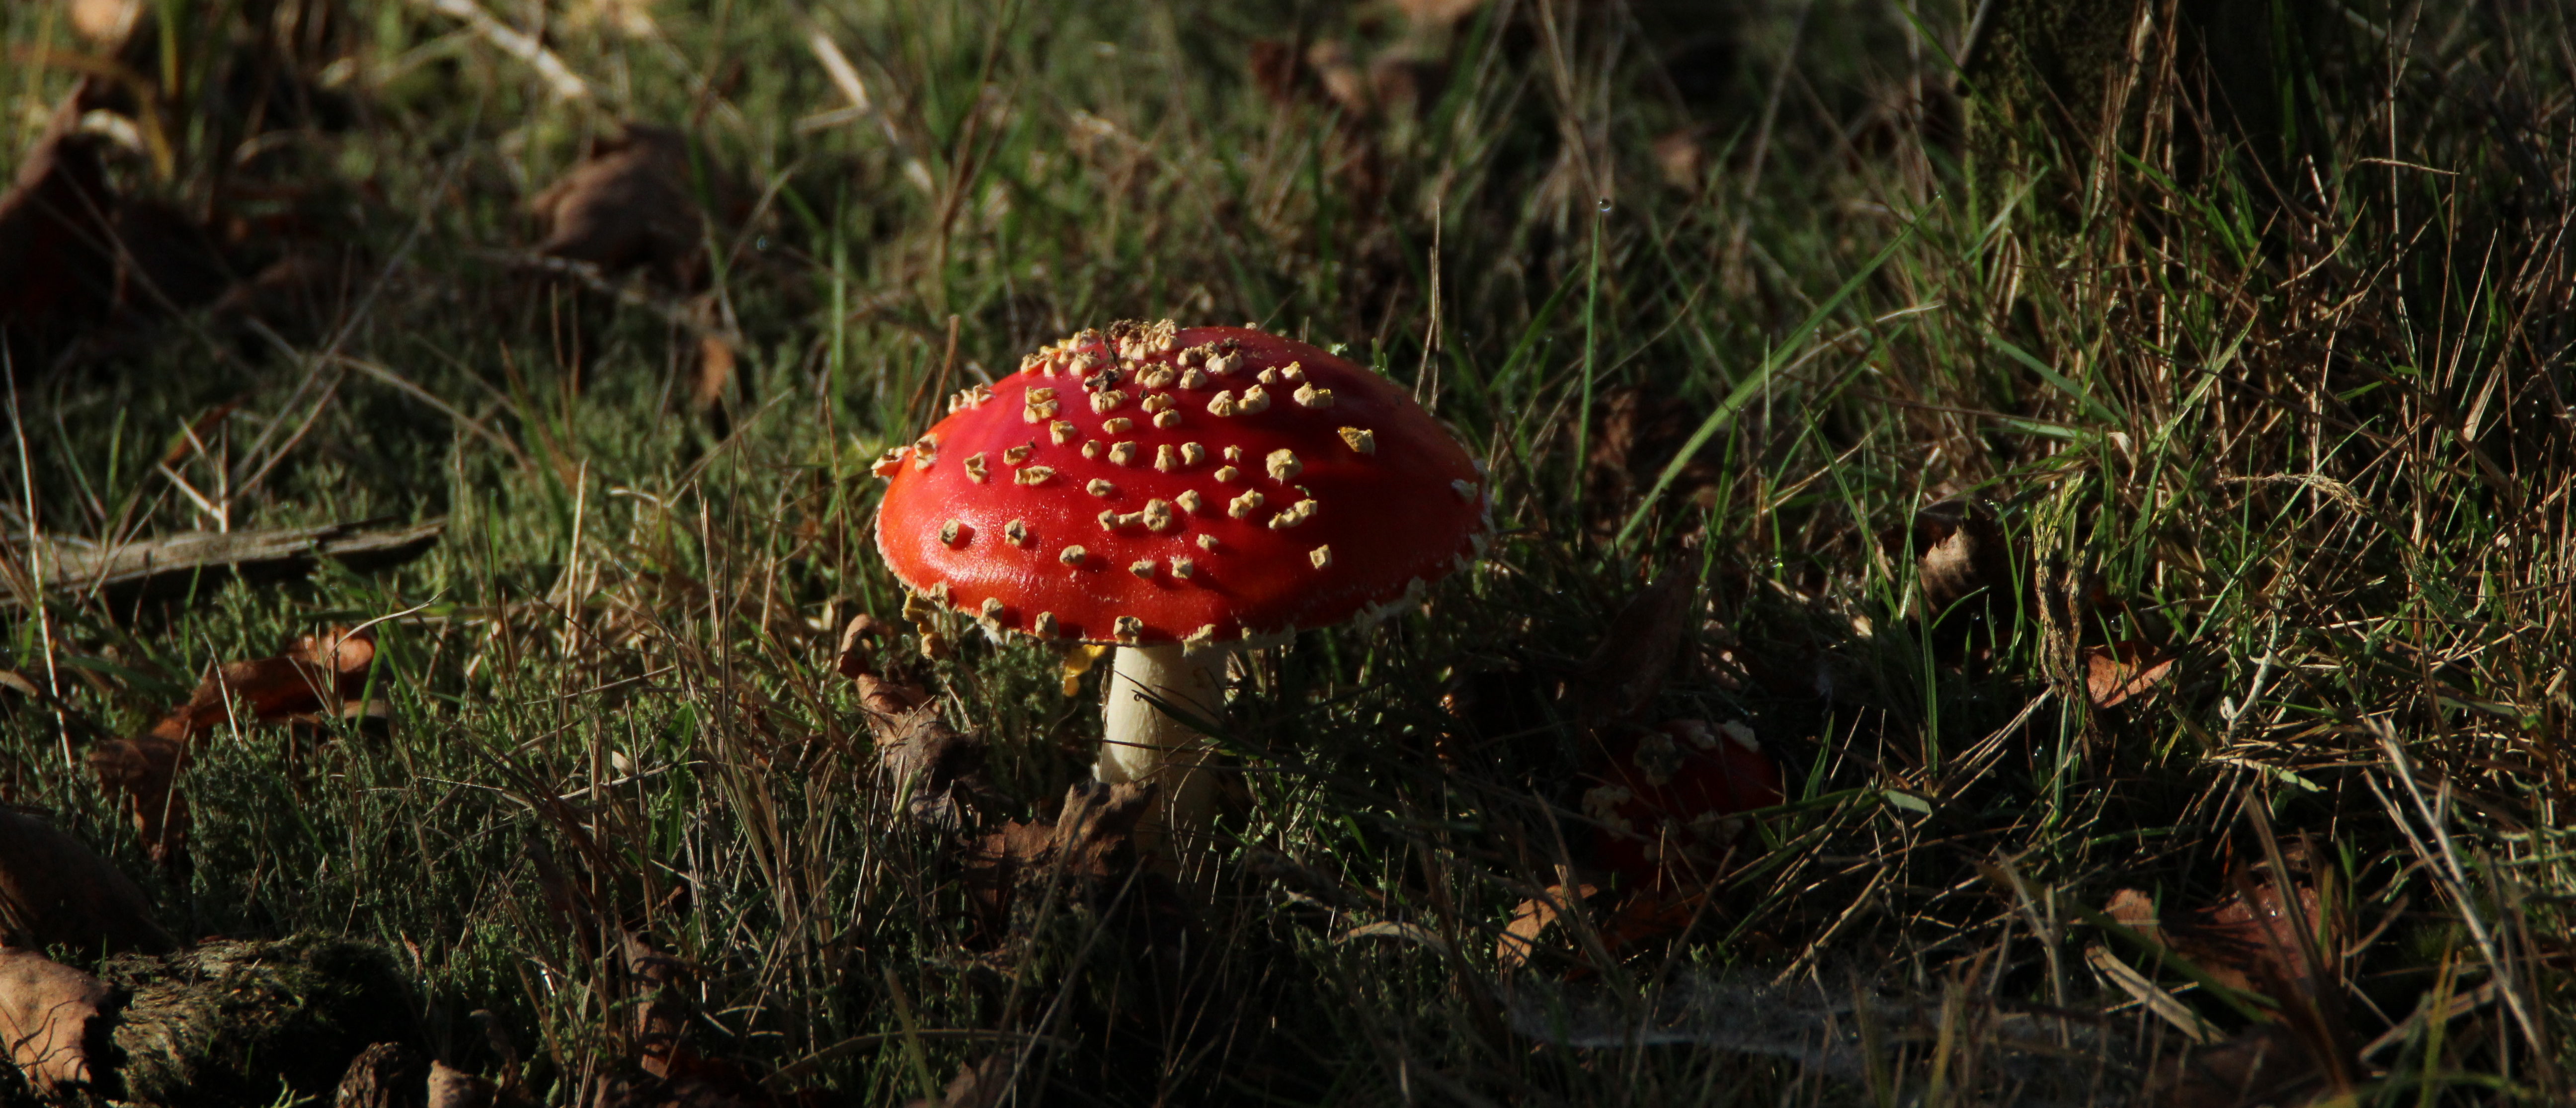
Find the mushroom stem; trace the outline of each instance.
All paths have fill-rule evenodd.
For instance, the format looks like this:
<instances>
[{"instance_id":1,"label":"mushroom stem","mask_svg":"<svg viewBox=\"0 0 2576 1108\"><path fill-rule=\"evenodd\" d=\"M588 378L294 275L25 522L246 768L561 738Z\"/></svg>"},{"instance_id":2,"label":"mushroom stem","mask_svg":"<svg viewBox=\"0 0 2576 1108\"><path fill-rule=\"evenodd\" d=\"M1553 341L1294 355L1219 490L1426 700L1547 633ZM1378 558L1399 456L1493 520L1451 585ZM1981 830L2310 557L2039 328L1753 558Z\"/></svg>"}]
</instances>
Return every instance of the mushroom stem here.
<instances>
[{"instance_id":1,"label":"mushroom stem","mask_svg":"<svg viewBox=\"0 0 2576 1108\"><path fill-rule=\"evenodd\" d=\"M1203 833L1212 815L1214 775L1202 768L1207 748L1205 736L1189 724L1163 711L1141 693L1149 693L1176 709L1204 720L1222 720L1224 650L1205 650L1192 653L1177 645L1119 647L1114 651L1107 689L1103 746L1094 774L1101 783L1149 782L1158 786L1160 794L1148 824L1159 824L1161 833L1183 846Z\"/></svg>"}]
</instances>

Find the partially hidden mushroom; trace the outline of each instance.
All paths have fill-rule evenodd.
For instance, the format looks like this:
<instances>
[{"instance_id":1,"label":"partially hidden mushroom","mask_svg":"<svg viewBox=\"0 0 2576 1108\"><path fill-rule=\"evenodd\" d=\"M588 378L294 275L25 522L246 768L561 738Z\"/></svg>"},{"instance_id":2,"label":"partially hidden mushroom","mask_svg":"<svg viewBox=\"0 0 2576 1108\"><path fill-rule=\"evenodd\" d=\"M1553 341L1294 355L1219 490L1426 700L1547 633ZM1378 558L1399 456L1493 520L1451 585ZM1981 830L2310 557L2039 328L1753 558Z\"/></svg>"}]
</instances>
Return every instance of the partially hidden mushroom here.
<instances>
[{"instance_id":1,"label":"partially hidden mushroom","mask_svg":"<svg viewBox=\"0 0 2576 1108\"><path fill-rule=\"evenodd\" d=\"M1098 780L1159 785L1158 823L1176 838L1196 837L1213 807L1205 737L1184 718L1222 720L1225 652L1350 620L1382 619L1418 601L1428 586L1482 553L1491 524L1481 470L1451 435L1395 383L1309 344L1242 327L1178 327L1168 321L1088 330L1029 355L1013 375L951 396L946 418L874 466L889 482L878 517L877 546L894 574L917 595L978 620L987 631L1053 642L1113 644Z\"/></svg>"},{"instance_id":2,"label":"partially hidden mushroom","mask_svg":"<svg viewBox=\"0 0 2576 1108\"><path fill-rule=\"evenodd\" d=\"M1702 884L1743 830L1742 813L1783 803L1784 783L1779 767L1760 747L1752 728L1737 720L1713 726L1702 720L1676 720L1614 743L1603 768L1591 777L1582 798L1584 812L1595 828L1597 862L1625 883L1675 892Z\"/></svg>"}]
</instances>

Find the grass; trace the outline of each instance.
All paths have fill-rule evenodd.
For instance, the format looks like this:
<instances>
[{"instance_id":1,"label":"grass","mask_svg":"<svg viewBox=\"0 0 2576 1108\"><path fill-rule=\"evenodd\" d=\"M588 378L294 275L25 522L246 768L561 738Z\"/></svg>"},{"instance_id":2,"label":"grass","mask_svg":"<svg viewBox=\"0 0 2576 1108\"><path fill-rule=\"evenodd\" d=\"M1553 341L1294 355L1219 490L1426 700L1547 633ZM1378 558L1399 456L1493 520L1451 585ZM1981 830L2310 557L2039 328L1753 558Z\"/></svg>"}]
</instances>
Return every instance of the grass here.
<instances>
[{"instance_id":1,"label":"grass","mask_svg":"<svg viewBox=\"0 0 2576 1108\"><path fill-rule=\"evenodd\" d=\"M309 742L247 727L214 736L183 784L199 816L185 867L154 867L53 714L13 699L0 734L0 800L44 808L144 879L166 925L188 936L321 932L384 944L411 972L435 1053L548 1103L586 1101L636 1057L629 1016L645 995L601 938L613 919L682 958L697 1049L859 1103L935 1095L961 1064L1019 1058L1022 1103L2175 1103L2183 1036L2097 965L2115 960L2237 1045L2274 1026L2345 1104L2555 1103L2569 1094L2568 826L2571 515L2571 26L2551 5L2356 5L2278 24L2269 127L2212 104L2165 17L2098 117L2070 123L2038 93L1949 96L1957 7L1490 3L1451 29L1410 39L1395 8L1183 3L645 7L595 0L491 10L528 21L589 93L563 99L525 62L428 5L167 5L206 29L305 16L262 152L243 157L242 35L177 37L173 162L117 161L126 188L246 221L235 264L325 258L319 313L266 333L198 311L49 367L15 366L9 529L96 537L214 526L153 464L216 404L243 404L173 466L242 527L448 516L446 541L399 572L219 589L139 618L67 599L6 625L15 661L111 732L141 731L206 669L327 624L380 617L396 734ZM1247 771L1214 877L1162 899L1142 880L979 923L957 842L909 821L831 653L850 612L901 625L902 597L873 555L871 458L926 423L932 398L1082 325L1160 317L1260 324L1328 344L1413 386L1491 468L1504 541L1418 613L1370 631L1315 632L1251 660L1227 739ZM1757 822L1683 935L1620 941L1606 900L1572 912L1519 971L1493 954L1513 911L1591 853L1576 782L1609 726L1579 710L1622 599L1669 572L1697 580L1681 663L1634 722L1746 720L1788 771L1793 803ZM520 206L623 117L682 126L714 225L700 291L613 297L511 262L538 234ZM1051 653L965 636L921 672L946 719L991 741L983 829L1048 815L1097 743L1097 676L1066 697ZM2171 923L2290 884L2316 891L2289 916L2316 944L2291 980L2237 985L2129 942L2099 911L2123 888L2148 892ZM2013 553L1967 617L1928 622L1909 530L1944 499L1985 504ZM1314 72L1267 91L1253 42L1267 38L1445 62L1414 107L1343 111ZM2094 707L2087 652L2135 641L2179 659L2147 696ZM737 344L722 433L684 401L704 331ZM21 149L74 75L31 63L7 82ZM50 5L0 9L12 51L79 49ZM876 108L857 113L808 43L820 33L846 52ZM2409 1013L2482 995L2449 1021Z\"/></svg>"}]
</instances>

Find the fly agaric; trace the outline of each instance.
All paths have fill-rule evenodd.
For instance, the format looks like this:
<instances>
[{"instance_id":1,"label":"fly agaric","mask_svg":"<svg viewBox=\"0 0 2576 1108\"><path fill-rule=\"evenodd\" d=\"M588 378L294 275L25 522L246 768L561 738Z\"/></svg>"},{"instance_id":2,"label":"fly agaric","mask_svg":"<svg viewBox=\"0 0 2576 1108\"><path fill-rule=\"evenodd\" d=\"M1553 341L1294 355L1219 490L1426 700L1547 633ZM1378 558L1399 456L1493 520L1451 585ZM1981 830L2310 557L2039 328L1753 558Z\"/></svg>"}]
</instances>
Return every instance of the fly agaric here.
<instances>
[{"instance_id":1,"label":"fly agaric","mask_svg":"<svg viewBox=\"0 0 2576 1108\"><path fill-rule=\"evenodd\" d=\"M1097 779L1160 784L1165 827L1192 836L1209 816L1211 775L1198 771L1205 738L1139 694L1206 721L1221 718L1224 652L1351 619L1379 620L1417 601L1429 585L1482 553L1491 522L1480 469L1452 436L1394 383L1314 346L1244 327L1180 327L1166 320L1087 330L1029 355L1008 378L952 395L945 419L874 465L889 482L878 517L877 544L893 573L917 595L973 617L997 637L1007 631L1050 642L1115 644Z\"/></svg>"},{"instance_id":2,"label":"fly agaric","mask_svg":"<svg viewBox=\"0 0 2576 1108\"><path fill-rule=\"evenodd\" d=\"M1741 832L1739 813L1780 804L1784 796L1781 770L1760 748L1750 727L1736 720L1714 727L1697 719L1665 723L1613 749L1609 764L1582 797L1584 812L1595 824L1599 863L1625 880L1662 887L1669 881L1684 882Z\"/></svg>"}]
</instances>

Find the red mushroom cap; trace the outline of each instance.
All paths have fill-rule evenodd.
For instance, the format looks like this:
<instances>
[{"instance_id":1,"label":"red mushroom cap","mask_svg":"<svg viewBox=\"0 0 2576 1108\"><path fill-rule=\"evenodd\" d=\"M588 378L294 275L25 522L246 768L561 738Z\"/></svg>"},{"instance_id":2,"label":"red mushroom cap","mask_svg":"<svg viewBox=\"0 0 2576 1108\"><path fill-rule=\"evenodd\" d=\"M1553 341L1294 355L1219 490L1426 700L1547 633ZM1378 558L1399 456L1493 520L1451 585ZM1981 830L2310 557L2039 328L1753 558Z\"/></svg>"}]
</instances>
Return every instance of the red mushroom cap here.
<instances>
[{"instance_id":1,"label":"red mushroom cap","mask_svg":"<svg viewBox=\"0 0 2576 1108\"><path fill-rule=\"evenodd\" d=\"M1250 329L1176 325L1120 323L1041 349L1005 380L956 394L947 418L876 464L890 480L878 517L878 549L907 587L999 628L1045 638L1128 644L1215 643L1337 623L1368 610L1391 609L1480 553L1489 527L1482 476L1464 449L1399 386L1319 348Z\"/></svg>"},{"instance_id":2,"label":"red mushroom cap","mask_svg":"<svg viewBox=\"0 0 2576 1108\"><path fill-rule=\"evenodd\" d=\"M1738 829L1724 817L1783 803L1784 785L1781 769L1754 743L1751 730L1738 722L1713 727L1700 720L1671 721L1613 749L1609 764L1583 796L1585 812L1597 823L1598 860L1608 869L1634 879L1656 880L1687 875L1689 856L1703 848L1723 848Z\"/></svg>"}]
</instances>

